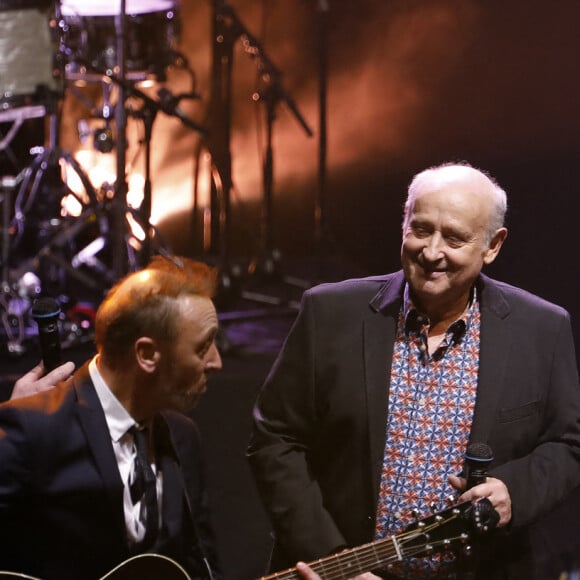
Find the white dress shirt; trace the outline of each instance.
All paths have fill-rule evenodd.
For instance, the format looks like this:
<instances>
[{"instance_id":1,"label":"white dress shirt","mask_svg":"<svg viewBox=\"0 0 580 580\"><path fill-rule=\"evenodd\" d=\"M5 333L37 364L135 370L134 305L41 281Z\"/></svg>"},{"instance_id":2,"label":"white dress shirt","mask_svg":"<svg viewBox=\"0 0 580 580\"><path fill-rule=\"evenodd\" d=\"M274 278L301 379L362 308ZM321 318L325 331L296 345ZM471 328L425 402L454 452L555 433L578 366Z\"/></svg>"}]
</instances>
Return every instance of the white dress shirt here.
<instances>
[{"instance_id":1,"label":"white dress shirt","mask_svg":"<svg viewBox=\"0 0 580 580\"><path fill-rule=\"evenodd\" d=\"M96 361L98 354L89 362L89 373L105 415L120 475L124 485L123 500L124 514L128 538L130 542L135 543L143 539L145 532L145 526L141 516L142 502L138 501L134 506L130 496L129 485L136 452L132 434L127 431L138 424L131 416L111 391L105 382L97 367ZM161 516L162 476L161 471L156 469L155 461L150 464L157 478L157 495L159 510L159 521L161 526Z\"/></svg>"}]
</instances>

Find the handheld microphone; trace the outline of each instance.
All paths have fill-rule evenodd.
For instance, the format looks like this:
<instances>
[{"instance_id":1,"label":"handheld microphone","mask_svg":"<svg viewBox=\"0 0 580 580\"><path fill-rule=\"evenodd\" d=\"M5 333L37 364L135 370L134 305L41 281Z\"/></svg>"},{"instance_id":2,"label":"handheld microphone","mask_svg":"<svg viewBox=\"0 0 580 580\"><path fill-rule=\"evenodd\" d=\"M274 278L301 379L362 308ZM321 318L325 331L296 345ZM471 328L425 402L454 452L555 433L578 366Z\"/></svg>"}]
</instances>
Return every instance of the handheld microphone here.
<instances>
[{"instance_id":1,"label":"handheld microphone","mask_svg":"<svg viewBox=\"0 0 580 580\"><path fill-rule=\"evenodd\" d=\"M484 483L487 475L487 470L493 459L493 453L491 449L487 444L481 443L472 443L468 445L464 458L464 475L466 479L466 491L477 485Z\"/></svg>"},{"instance_id":2,"label":"handheld microphone","mask_svg":"<svg viewBox=\"0 0 580 580\"><path fill-rule=\"evenodd\" d=\"M464 458L464 475L466 479L466 491L476 486L485 482L488 468L493 460L493 453L491 449L487 444L479 443L473 443L468 445ZM490 530L496 527L500 519L499 515L488 498L480 498L473 505L473 509L471 513L472 523L475 529L478 534L486 534Z\"/></svg>"},{"instance_id":3,"label":"handheld microphone","mask_svg":"<svg viewBox=\"0 0 580 580\"><path fill-rule=\"evenodd\" d=\"M47 372L59 366L62 362L61 358L60 337L58 323L59 316L61 312L60 306L53 298L47 297L37 298L33 303L31 312L32 318L38 323L40 345L43 363Z\"/></svg>"}]
</instances>

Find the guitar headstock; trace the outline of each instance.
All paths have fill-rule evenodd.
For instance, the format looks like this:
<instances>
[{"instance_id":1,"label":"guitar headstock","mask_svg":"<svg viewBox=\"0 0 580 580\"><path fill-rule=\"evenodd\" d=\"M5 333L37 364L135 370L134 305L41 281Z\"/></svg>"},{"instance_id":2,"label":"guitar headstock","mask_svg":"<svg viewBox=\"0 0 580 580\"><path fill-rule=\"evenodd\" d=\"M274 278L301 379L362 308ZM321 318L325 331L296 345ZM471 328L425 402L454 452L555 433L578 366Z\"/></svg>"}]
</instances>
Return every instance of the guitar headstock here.
<instances>
[{"instance_id":1,"label":"guitar headstock","mask_svg":"<svg viewBox=\"0 0 580 580\"><path fill-rule=\"evenodd\" d=\"M471 550L471 542L473 538L486 533L495 527L499 518L488 499L482 499L475 503L467 502L461 503L434 514L412 524L401 534L395 538L403 558L428 556L436 553L450 551L455 552L459 550L467 555Z\"/></svg>"}]
</instances>

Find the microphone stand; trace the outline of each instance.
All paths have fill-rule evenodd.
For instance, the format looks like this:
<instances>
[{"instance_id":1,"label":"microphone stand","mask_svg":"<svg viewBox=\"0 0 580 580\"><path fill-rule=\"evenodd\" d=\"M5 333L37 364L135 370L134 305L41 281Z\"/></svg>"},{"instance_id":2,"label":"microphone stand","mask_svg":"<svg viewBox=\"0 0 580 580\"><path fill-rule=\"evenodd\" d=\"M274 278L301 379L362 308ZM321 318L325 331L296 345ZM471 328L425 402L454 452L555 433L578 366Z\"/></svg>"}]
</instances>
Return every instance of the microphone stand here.
<instances>
[{"instance_id":1,"label":"microphone stand","mask_svg":"<svg viewBox=\"0 0 580 580\"><path fill-rule=\"evenodd\" d=\"M117 83L118 94L117 105L115 109L115 119L117 135L116 178L113 199L111 205L112 227L112 269L116 279L123 277L127 272L127 261L128 255L125 238L127 197L128 187L126 176L126 159L127 139L126 135L127 115L125 107L126 99L125 81L126 75L126 0L120 0L120 13L115 15L115 24L118 76L121 82Z\"/></svg>"},{"instance_id":2,"label":"microphone stand","mask_svg":"<svg viewBox=\"0 0 580 580\"><path fill-rule=\"evenodd\" d=\"M207 136L207 130L187 117L179 107L179 100L187 98L199 98L198 94L186 94L175 96L166 88L161 88L158 92L159 100L155 100L139 89L132 83L111 77L115 83L124 85L127 95L137 97L143 102L143 106L137 111L132 111L131 115L142 120L144 125L145 161L145 180L143 192L143 199L138 216L145 233L145 237L142 247L142 265L146 265L151 256L151 226L150 222L152 202L151 159L151 144L153 124L159 111L178 118L182 124L190 129L198 132L203 136Z\"/></svg>"},{"instance_id":3,"label":"microphone stand","mask_svg":"<svg viewBox=\"0 0 580 580\"><path fill-rule=\"evenodd\" d=\"M260 66L261 77L266 83L266 89L259 94L259 98L265 105L266 129L266 142L263 166L263 200L261 233L261 264L257 263L260 259L254 260L250 267L251 272L257 269L266 274L271 275L275 273L278 254L274 247L273 232L273 194L274 172L273 129L276 118L276 108L280 102L285 100L310 138L313 134L290 98L285 92L281 83L281 73L266 59ZM284 282L305 288L310 284L288 277L284 277Z\"/></svg>"},{"instance_id":4,"label":"microphone stand","mask_svg":"<svg viewBox=\"0 0 580 580\"><path fill-rule=\"evenodd\" d=\"M233 41L240 39L245 52L257 62L259 76L267 87L260 96L266 107L267 138L263 169L263 199L261 233L261 256L250 263L250 273L258 271L269 274L274 273L278 253L273 246L273 179L274 159L272 143L273 128L276 117L276 107L280 102L284 102L308 137L312 137L313 133L293 100L282 86L282 73L273 63L258 40L250 33L231 6L223 0L218 0L213 2L216 12L216 37L222 41L215 44L219 52L214 57L214 80L226 78L229 82L231 75L231 54ZM229 142L230 108L229 91L222 91L218 85L212 92L212 100L225 99L223 103L227 112L225 128L219 148L215 146L216 135L213 124L211 133L214 145L209 152L219 151L221 158L225 163L224 171L220 175L223 186L223 192L225 211L225 223L228 224L229 210L229 202L228 189L231 185L231 160L228 147ZM252 292L242 292L242 298L281 306L285 301ZM286 276L285 282L305 289L309 284ZM226 75L220 68L227 64ZM216 115L212 116L215 124Z\"/></svg>"},{"instance_id":5,"label":"microphone stand","mask_svg":"<svg viewBox=\"0 0 580 580\"><path fill-rule=\"evenodd\" d=\"M329 4L328 0L316 0L317 20L318 59L319 105L319 145L317 194L315 204L314 222L315 228L315 246L320 256L328 236L326 220L327 136L327 95L328 73L327 50L327 40Z\"/></svg>"},{"instance_id":6,"label":"microphone stand","mask_svg":"<svg viewBox=\"0 0 580 580\"><path fill-rule=\"evenodd\" d=\"M231 16L231 10L223 0L213 0L212 5L213 16L212 21L213 52L211 82L211 99L208 113L210 129L207 147L211 156L211 190L210 197L209 254L219 257L222 286L230 287L232 283L229 277L230 245L230 233L232 176L230 143L231 139L231 98L233 51L234 45L242 31Z\"/></svg>"}]
</instances>

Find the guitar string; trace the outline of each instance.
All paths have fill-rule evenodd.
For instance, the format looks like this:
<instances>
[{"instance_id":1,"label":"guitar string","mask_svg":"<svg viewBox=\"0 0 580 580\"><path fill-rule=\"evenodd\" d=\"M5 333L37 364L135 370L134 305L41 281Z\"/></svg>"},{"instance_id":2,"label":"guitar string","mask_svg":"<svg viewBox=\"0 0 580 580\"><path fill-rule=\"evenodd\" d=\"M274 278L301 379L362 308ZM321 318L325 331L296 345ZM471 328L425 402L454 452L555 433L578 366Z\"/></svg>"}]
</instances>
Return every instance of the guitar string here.
<instances>
[{"instance_id":1,"label":"guitar string","mask_svg":"<svg viewBox=\"0 0 580 580\"><path fill-rule=\"evenodd\" d=\"M311 568L320 574L324 580L332 580L336 578L345 578L345 561L355 562L358 567L355 572L361 572L363 568L370 569L374 567L381 566L391 561L399 560L397 551L394 545L397 541L406 558L425 553L425 546L412 546L418 536L425 535L441 526L457 519L459 514L453 514L452 516L441 521L436 521L423 527L407 531L397 536L374 542L355 548L347 554L338 554L314 561L309 564ZM294 568L270 576L264 577L260 580L289 580L301 578ZM444 547L449 543L464 540L464 535L427 543L433 549L440 545ZM411 544L409 548L405 548L405 543ZM388 549L390 544L394 546Z\"/></svg>"},{"instance_id":2,"label":"guitar string","mask_svg":"<svg viewBox=\"0 0 580 580\"><path fill-rule=\"evenodd\" d=\"M455 515L442 522L435 522L422 528L408 531L398 536L385 539L385 546L378 542L371 543L355 549L348 554L338 554L329 558L330 564L326 564L326 559L317 562L325 573L331 573L345 569L344 562L350 561L361 567L380 566L399 559L395 545L396 541L405 557L413 556L425 552L425 546L412 546L418 537L426 535L436 529L441 527L443 523L447 524L456 519ZM455 541L462 538L459 537L436 541L429 541L428 545L434 550L439 546L445 547L448 542Z\"/></svg>"}]
</instances>

